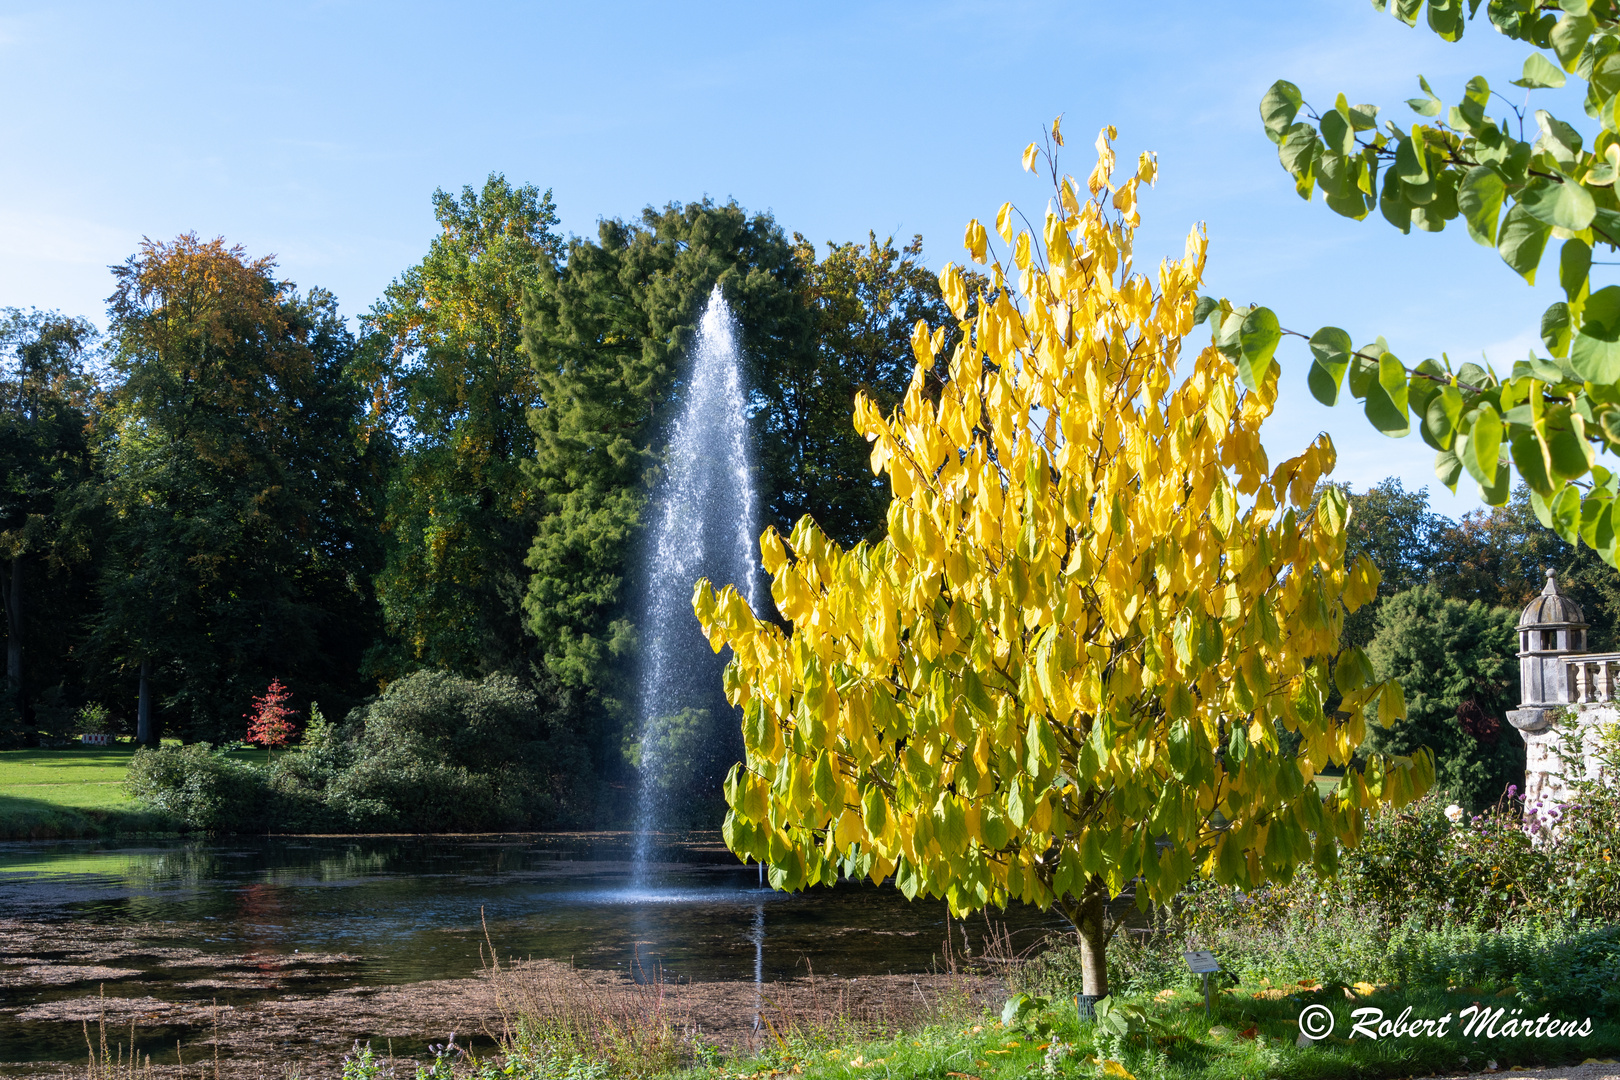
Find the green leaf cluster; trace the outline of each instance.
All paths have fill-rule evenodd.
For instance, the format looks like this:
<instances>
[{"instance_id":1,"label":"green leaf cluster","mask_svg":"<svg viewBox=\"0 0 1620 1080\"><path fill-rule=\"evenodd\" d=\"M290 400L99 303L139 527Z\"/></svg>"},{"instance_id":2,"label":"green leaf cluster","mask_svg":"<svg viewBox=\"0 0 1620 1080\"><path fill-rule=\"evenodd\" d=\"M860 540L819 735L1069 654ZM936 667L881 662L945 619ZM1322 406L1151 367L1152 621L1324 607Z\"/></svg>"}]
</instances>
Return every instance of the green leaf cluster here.
<instances>
[{"instance_id":1,"label":"green leaf cluster","mask_svg":"<svg viewBox=\"0 0 1620 1080\"><path fill-rule=\"evenodd\" d=\"M1409 27L1426 14L1427 29L1454 43L1481 12L1497 32L1532 47L1513 85L1531 91L1562 87L1572 77L1585 85L1586 133L1547 110L1516 107L1476 75L1449 104L1420 76L1420 96L1406 100L1417 121L1406 127L1339 93L1330 109L1314 110L1296 84L1279 79L1260 100L1261 123L1302 198L1320 189L1330 209L1359 221L1375 210L1401 232L1442 230L1459 217L1468 233L1532 285L1554 241L1562 298L1544 312L1539 330L1545 352L1515 363L1510 371L1440 359L1407 365L1382 338L1355 349L1347 332L1331 325L1308 335L1278 328L1277 316L1263 307L1242 310L1212 299L1199 314L1222 313L1214 328L1215 345L1233 356L1251 387L1269 366L1278 333L1307 339L1313 358L1308 380L1313 395L1329 406L1338 402L1346 383L1375 429L1396 438L1416 430L1436 452L1435 474L1453 489L1465 473L1493 507L1505 504L1515 472L1529 486L1538 517L1563 538L1587 542L1613 565L1617 551L1613 512L1616 478L1596 461L1599 450L1620 451L1620 286L1592 287L1595 248L1620 249L1620 201L1614 188L1620 163L1620 10L1614 0L1493 0L1487 5L1449 0L1397 0L1388 10Z\"/></svg>"}]
</instances>

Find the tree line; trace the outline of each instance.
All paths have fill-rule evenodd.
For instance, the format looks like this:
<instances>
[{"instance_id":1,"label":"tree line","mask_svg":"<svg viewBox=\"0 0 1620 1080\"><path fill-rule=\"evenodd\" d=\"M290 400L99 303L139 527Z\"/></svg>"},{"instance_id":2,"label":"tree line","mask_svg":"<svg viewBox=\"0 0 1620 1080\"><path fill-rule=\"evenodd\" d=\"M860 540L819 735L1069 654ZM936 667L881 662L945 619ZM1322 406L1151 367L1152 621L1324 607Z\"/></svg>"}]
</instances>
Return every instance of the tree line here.
<instances>
[{"instance_id":1,"label":"tree line","mask_svg":"<svg viewBox=\"0 0 1620 1080\"><path fill-rule=\"evenodd\" d=\"M911 326L948 314L918 238L816 246L736 204L674 203L600 223L595 238L561 237L551 194L492 175L481 188L433 195L438 230L425 253L350 327L331 293L281 279L274 259L191 234L143 245L113 272L104 335L86 318L10 307L0 328L0 569L8 663L0 739L12 746L70 733L80 709L100 704L141 740L234 741L253 696L280 677L299 711L341 716L413 671L517 679L608 786L627 776L641 530L704 298L718 282L742 324L763 522L787 530L806 513L846 544L882 531L888 497L850 420L857 389L892 408L912 379Z\"/></svg>"},{"instance_id":2,"label":"tree line","mask_svg":"<svg viewBox=\"0 0 1620 1080\"><path fill-rule=\"evenodd\" d=\"M280 677L304 716L313 702L339 718L413 671L517 679L544 716L536 722L608 791L631 776L640 533L703 299L718 281L742 323L763 520L786 534L807 513L841 545L883 534L889 497L850 418L857 389L890 410L904 397L914 365L909 333L917 321L954 326L918 239L814 247L767 216L708 202L650 208L633 220L603 220L594 239L560 237L550 195L494 175L480 188L433 195L439 233L351 329L330 293L279 279L275 260L191 235L144 245L113 271L105 336L83 317L7 308L0 329L0 583L7 661L0 739L12 746L70 733L84 707L105 707L141 740L234 741L253 696ZM1522 747L1501 719L1517 700L1511 624L1552 565L1593 622L1592 648L1615 648L1620 577L1588 547L1571 545L1538 520L1527 493L1455 521L1431 512L1426 496L1390 480L1349 498L1349 559L1365 553L1383 571L1378 600L1348 616L1343 636L1407 685L1414 721L1372 739L1392 752L1434 746L1446 786L1489 802L1522 768Z\"/></svg>"}]
</instances>

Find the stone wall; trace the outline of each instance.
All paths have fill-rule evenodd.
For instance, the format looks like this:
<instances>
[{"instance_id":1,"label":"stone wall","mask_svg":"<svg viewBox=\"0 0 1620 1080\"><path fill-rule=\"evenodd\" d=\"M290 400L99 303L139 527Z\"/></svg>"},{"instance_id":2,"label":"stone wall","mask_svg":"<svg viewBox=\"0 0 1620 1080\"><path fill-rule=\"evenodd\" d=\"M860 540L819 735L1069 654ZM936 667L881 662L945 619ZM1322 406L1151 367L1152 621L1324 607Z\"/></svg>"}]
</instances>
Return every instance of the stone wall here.
<instances>
[{"instance_id":1,"label":"stone wall","mask_svg":"<svg viewBox=\"0 0 1620 1080\"><path fill-rule=\"evenodd\" d=\"M1595 776L1598 770L1597 753L1599 732L1604 728L1620 722L1620 707L1610 702L1528 706L1508 712L1508 719L1524 740L1527 752L1524 798L1527 807L1542 801L1565 802L1569 799L1567 775L1584 767L1586 775ZM1584 761L1579 765L1563 761L1564 738L1572 723L1580 733Z\"/></svg>"}]
</instances>

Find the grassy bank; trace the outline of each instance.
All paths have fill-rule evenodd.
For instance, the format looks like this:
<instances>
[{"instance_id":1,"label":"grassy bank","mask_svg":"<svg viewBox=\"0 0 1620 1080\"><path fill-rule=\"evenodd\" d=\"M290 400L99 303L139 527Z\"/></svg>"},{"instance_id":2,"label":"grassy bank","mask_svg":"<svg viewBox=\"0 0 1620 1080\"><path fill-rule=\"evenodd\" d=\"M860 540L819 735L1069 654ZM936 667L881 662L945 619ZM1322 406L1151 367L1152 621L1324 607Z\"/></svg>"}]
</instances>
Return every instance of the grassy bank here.
<instances>
[{"instance_id":1,"label":"grassy bank","mask_svg":"<svg viewBox=\"0 0 1620 1080\"><path fill-rule=\"evenodd\" d=\"M838 991L804 994L804 980L761 987L758 1029L751 1038L733 1026L731 1039L710 1032L711 1009L692 1010L695 987L614 979L554 964L505 966L490 972L502 1017L487 1031L504 1032L504 1050L468 1056L443 1035L436 1057L412 1059L387 1038L359 1047L344 1062L301 1060L298 1050L269 1051L248 1061L233 1055L214 1068L204 1045L195 1047L201 1077L257 1075L314 1080L912 1080L1254 1080L1258 1078L1356 1080L1514 1070L1613 1061L1620 1055L1620 1024L1593 1016L1588 1035L1557 1038L1504 1030L1509 1020L1585 1021L1581 1012L1525 1006L1520 998L1464 988L1236 985L1217 993L1208 1017L1201 993L1186 982L1154 993L1124 996L1096 1022L1080 1023L1070 995L1013 999L1014 1008L980 976L925 976L924 985L880 1003L847 1001ZM1314 1041L1300 1039L1299 1016L1311 1005L1331 1011L1334 1031ZM1448 1021L1444 1036L1432 1024L1415 1034L1380 1029L1368 1009L1391 1021ZM122 1043L136 1031L105 1027L109 1063L124 1055ZM1470 1032L1466 1025L1484 1009L1495 1029ZM720 993L708 1002L726 1001L751 1013L742 996ZM1372 1018L1375 1038L1354 1029ZM85 1080L102 1080L109 1073L91 1068ZM129 1078L172 1074L161 1067Z\"/></svg>"},{"instance_id":2,"label":"grassy bank","mask_svg":"<svg viewBox=\"0 0 1620 1080\"><path fill-rule=\"evenodd\" d=\"M1110 1020L1081 1024L1070 1000L1047 1000L1008 1024L989 1012L975 1014L944 1001L932 1014L891 1031L864 1029L842 1017L804 1026L765 1012L765 1047L756 1052L727 1052L690 1033L678 1040L636 1028L621 1008L611 1011L611 1031L587 1032L563 1017L531 1017L504 1057L482 1061L446 1052L436 1064L391 1064L384 1055L361 1053L346 1064L342 1080L379 1080L390 1077L550 1080L607 1080L624 1077L676 1080L924 1080L1026 1080L1031 1077L1105 1077L1163 1080L1247 1080L1255 1077L1342 1080L1490 1071L1608 1061L1620 1053L1620 1024L1592 1019L1590 1035L1566 1038L1501 1033L1517 1005L1460 989L1447 992L1366 988L1365 994L1339 987L1285 988L1244 984L1218 994L1208 1019L1198 991L1179 989L1124 1002ZM1437 1021L1448 1014L1447 1035L1354 1034L1353 1027L1370 1019L1367 1009L1386 1017ZM1298 1019L1303 1008L1320 1003L1334 1013L1335 1032L1319 1041L1301 1041ZM1495 1037L1462 1029L1479 1011L1501 1009Z\"/></svg>"},{"instance_id":3,"label":"grassy bank","mask_svg":"<svg viewBox=\"0 0 1620 1080\"><path fill-rule=\"evenodd\" d=\"M179 828L170 816L148 810L131 800L122 785L134 749L130 744L107 747L78 746L46 750L33 749L0 751L0 840L73 838L174 832ZM245 761L263 761L265 751L237 751L231 755Z\"/></svg>"},{"instance_id":4,"label":"grassy bank","mask_svg":"<svg viewBox=\"0 0 1620 1080\"><path fill-rule=\"evenodd\" d=\"M496 968L489 973L506 1027L506 1056L482 1062L445 1053L417 1078L602 1080L653 1077L675 1080L877 1080L1020 1080L1067 1077L1173 1080L1245 1080L1256 1077L1343 1080L1532 1068L1620 1057L1620 1024L1594 1002L1550 999L1526 983L1355 985L1306 980L1284 984L1262 977L1217 987L1208 1005L1194 977L1184 970L1169 973L1152 989L1133 993L1119 987L1093 1020L1081 1021L1064 965L1010 953L997 943L970 965L984 974L960 976L947 941L943 956L951 971L946 982L881 1010L853 1009L840 997L790 1007L767 986L759 998L759 1028L749 1047L715 1046L663 986L594 987L551 968ZM342 1080L378 1080L387 1074L363 1057L349 1061ZM1073 939L1062 939L1045 955L1074 953Z\"/></svg>"},{"instance_id":5,"label":"grassy bank","mask_svg":"<svg viewBox=\"0 0 1620 1080\"><path fill-rule=\"evenodd\" d=\"M1297 1018L1309 996L1265 997L1272 988L1243 986L1223 996L1206 1021L1201 996L1185 990L1134 1003L1124 1034L1101 1024L1080 1025L1068 1001L1045 1012L1041 1031L1005 1027L989 1015L959 1024L935 1024L895 1037L847 1042L831 1038L780 1047L757 1058L693 1072L713 1077L768 1074L771 1070L801 1073L808 1080L857 1080L864 1077L976 1077L982 1080L1007 1080L1031 1076L1122 1076L1224 1080L1259 1077L1338 1078L1392 1077L1572 1063L1620 1054L1620 1025L1595 1022L1592 1036L1578 1039L1495 1038L1345 1038L1339 1035L1301 1046ZM1354 1003L1340 999L1333 1007L1339 1032L1351 1031L1351 1009L1380 1008L1392 1020L1410 1006L1413 1016L1435 1018L1477 1005L1477 999L1464 994L1378 993Z\"/></svg>"}]
</instances>

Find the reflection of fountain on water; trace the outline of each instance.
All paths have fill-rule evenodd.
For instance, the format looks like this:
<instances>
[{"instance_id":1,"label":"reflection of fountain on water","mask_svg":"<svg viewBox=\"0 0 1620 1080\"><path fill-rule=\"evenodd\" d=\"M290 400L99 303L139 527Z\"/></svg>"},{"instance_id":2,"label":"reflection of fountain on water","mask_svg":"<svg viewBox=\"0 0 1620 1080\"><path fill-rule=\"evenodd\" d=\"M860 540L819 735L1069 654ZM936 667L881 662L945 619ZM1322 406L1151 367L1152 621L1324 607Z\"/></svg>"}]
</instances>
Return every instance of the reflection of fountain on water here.
<instances>
[{"instance_id":1,"label":"reflection of fountain on water","mask_svg":"<svg viewBox=\"0 0 1620 1080\"><path fill-rule=\"evenodd\" d=\"M641 696L641 797L635 858L635 886L642 889L655 832L668 827L677 810L687 809L718 790L723 774L742 753L736 715L720 691L723 660L712 653L690 608L693 585L706 576L718 586L734 584L757 612L759 575L754 557L756 505L747 452L746 409L736 323L717 283L705 307L693 351L691 369L681 393L684 404L670 440L666 472L652 500L647 591L641 626L644 656Z\"/></svg>"},{"instance_id":2,"label":"reflection of fountain on water","mask_svg":"<svg viewBox=\"0 0 1620 1080\"><path fill-rule=\"evenodd\" d=\"M756 1035L761 1025L763 1002L762 992L763 978L763 951L765 935L764 904L756 904L750 936L755 948L754 969L755 997L755 1017L753 1029Z\"/></svg>"}]
</instances>

